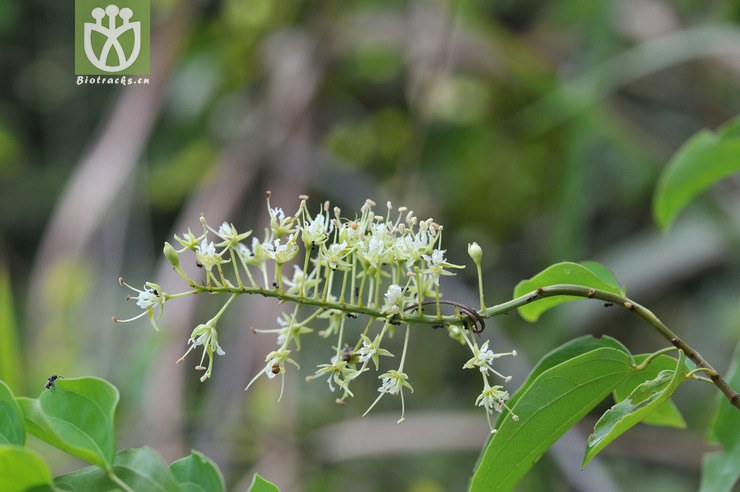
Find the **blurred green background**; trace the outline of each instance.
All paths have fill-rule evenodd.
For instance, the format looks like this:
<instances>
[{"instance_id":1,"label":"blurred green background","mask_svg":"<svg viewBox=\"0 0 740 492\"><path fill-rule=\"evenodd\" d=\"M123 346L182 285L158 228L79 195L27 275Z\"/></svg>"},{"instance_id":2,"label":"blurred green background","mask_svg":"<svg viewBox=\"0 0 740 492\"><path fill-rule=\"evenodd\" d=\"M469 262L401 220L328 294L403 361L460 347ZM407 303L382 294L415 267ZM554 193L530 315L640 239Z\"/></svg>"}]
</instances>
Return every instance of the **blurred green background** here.
<instances>
[{"instance_id":1,"label":"blurred green background","mask_svg":"<svg viewBox=\"0 0 740 492\"><path fill-rule=\"evenodd\" d=\"M120 274L134 285L157 280L168 293L185 289L161 256L162 242L190 227L197 231L199 215L259 231L267 224L263 191L273 190L273 204L294 211L301 193L309 194L314 207L328 199L348 213L370 198L407 207L444 225L448 259L469 266L456 277L441 280L446 297L475 304L475 275L465 245L476 240L484 249L485 294L489 303L510 299L514 285L557 260L598 260L612 269L633 297L650 308L723 372L738 337L738 296L740 288L740 180L728 179L697 200L666 235L659 233L651 218L651 196L657 177L675 149L699 128L717 126L740 112L740 8L736 2L698 0L426 1L152 0L151 84L126 87L76 85L74 74L74 2L0 0L0 375L18 395L37 396L49 374L103 376L120 387L119 447L150 445L170 461L196 448L219 463L232 490L244 490L255 470L288 491L464 490L488 430L483 413L472 407L481 381L460 368L470 355L439 330L413 330L407 369L416 392L407 399L407 422L398 427L398 402L386 398L368 418L359 417L376 396L376 382L366 377L345 407L337 407L323 382L305 383L303 378L330 355L324 343L306 341L298 358L303 370L288 375L284 400L276 404L279 387L263 380L247 393L242 388L261 367L275 340L251 334L250 327L273 328L280 309L272 300L240 298L219 326L225 356L217 359L213 379L201 384L191 364L175 365L194 326L213 315L221 298L185 299L169 303L158 334L145 322L115 326L109 318L137 313L116 281ZM675 397L689 424L688 432L641 426L627 433L581 472L582 449L596 417L590 417L559 441L520 486L521 491L696 490L704 433L718 391L696 382L682 387ZM539 357L562 342L585 333L613 335L636 353L662 348L666 343L629 313L584 302L567 304L530 326L513 314L490 322L484 334L498 351L518 350L517 360L501 359L501 372L513 374L512 392ZM57 474L83 466L59 457L55 462ZM33 447L53 457L47 446L35 441Z\"/></svg>"}]
</instances>

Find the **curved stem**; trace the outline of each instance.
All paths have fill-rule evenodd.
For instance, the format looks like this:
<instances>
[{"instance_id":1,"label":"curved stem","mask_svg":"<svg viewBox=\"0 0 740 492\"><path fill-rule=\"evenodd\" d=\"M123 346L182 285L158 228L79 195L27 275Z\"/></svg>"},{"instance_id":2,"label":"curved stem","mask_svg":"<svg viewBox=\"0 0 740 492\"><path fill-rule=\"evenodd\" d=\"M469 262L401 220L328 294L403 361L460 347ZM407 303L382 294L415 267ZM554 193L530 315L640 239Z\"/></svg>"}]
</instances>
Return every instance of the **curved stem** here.
<instances>
[{"instance_id":1,"label":"curved stem","mask_svg":"<svg viewBox=\"0 0 740 492\"><path fill-rule=\"evenodd\" d=\"M526 304L546 297L563 296L571 296L597 299L619 305L641 317L654 328L675 347L682 350L688 358L707 373L712 381L736 408L740 409L740 394L731 388L727 381L692 347L685 342L666 326L660 320L653 312L625 296L587 287L575 285L560 284L540 288L534 291L502 304L488 308L479 314L484 317L489 317L507 312Z\"/></svg>"},{"instance_id":2,"label":"curved stem","mask_svg":"<svg viewBox=\"0 0 740 492\"><path fill-rule=\"evenodd\" d=\"M118 485L123 491L128 492L136 492L130 487L121 479L114 473L112 469L106 470L106 472L109 479Z\"/></svg>"}]
</instances>

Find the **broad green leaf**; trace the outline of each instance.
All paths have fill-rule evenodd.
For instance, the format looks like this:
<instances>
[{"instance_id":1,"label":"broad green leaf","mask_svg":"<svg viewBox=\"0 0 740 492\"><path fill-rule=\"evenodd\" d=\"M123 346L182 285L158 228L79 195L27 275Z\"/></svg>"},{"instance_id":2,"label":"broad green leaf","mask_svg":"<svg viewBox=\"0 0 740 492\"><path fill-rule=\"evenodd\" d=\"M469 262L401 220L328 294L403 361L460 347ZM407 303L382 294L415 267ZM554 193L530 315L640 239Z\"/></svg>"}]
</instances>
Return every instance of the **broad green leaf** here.
<instances>
[{"instance_id":1,"label":"broad green leaf","mask_svg":"<svg viewBox=\"0 0 740 492\"><path fill-rule=\"evenodd\" d=\"M629 355L629 351L617 340L608 336L597 338L591 335L585 335L569 341L554 349L547 354L538 362L530 373L525 381L512 396L508 403L510 407L514 406L518 400L527 390L537 378L541 374L547 370L571 359L583 354L599 348L609 347L620 350ZM502 423L509 411L504 409L498 421Z\"/></svg>"},{"instance_id":2,"label":"broad green leaf","mask_svg":"<svg viewBox=\"0 0 740 492\"><path fill-rule=\"evenodd\" d=\"M41 458L34 452L28 449L22 447L8 446L0 446L0 489L4 492L21 492L33 488L39 488L39 491L45 485L50 485L52 481L51 474L47 466Z\"/></svg>"},{"instance_id":3,"label":"broad green leaf","mask_svg":"<svg viewBox=\"0 0 740 492\"><path fill-rule=\"evenodd\" d=\"M611 272L600 264L592 262L581 264L569 262L562 262L550 266L531 278L518 283L514 291L514 297L519 297L543 287L561 284L577 285L609 292L624 296L625 292ZM537 320L542 313L564 302L580 299L582 298L574 296L555 296L536 300L519 308L520 315L526 320L532 322Z\"/></svg>"},{"instance_id":4,"label":"broad green leaf","mask_svg":"<svg viewBox=\"0 0 740 492\"><path fill-rule=\"evenodd\" d=\"M184 490L188 492L196 492L200 491L207 492L224 491L225 489L222 475L216 464L209 458L198 451L192 450L190 455L174 462L169 467L171 471Z\"/></svg>"},{"instance_id":5,"label":"broad green leaf","mask_svg":"<svg viewBox=\"0 0 740 492\"><path fill-rule=\"evenodd\" d=\"M702 465L702 471L701 492L729 492L740 479L740 425L740 411L731 404L723 394L717 396L720 401L717 410L708 430L708 440L722 445L724 452L706 455ZM736 389L740 387L740 343L736 348L732 363L726 374L726 379L729 385Z\"/></svg>"},{"instance_id":6,"label":"broad green leaf","mask_svg":"<svg viewBox=\"0 0 740 492\"><path fill-rule=\"evenodd\" d=\"M702 461L702 472L700 492L731 492L734 486L740 478L740 448L734 448L733 454L722 452L706 453Z\"/></svg>"},{"instance_id":7,"label":"broad green leaf","mask_svg":"<svg viewBox=\"0 0 740 492\"><path fill-rule=\"evenodd\" d=\"M740 447L740 412L727 399L723 393L716 396L719 400L718 407L714 417L709 427L708 438L711 442L719 442L728 453ZM733 360L726 374L725 378L729 385L737 391L740 386L740 342L735 349Z\"/></svg>"},{"instance_id":8,"label":"broad green leaf","mask_svg":"<svg viewBox=\"0 0 740 492\"><path fill-rule=\"evenodd\" d=\"M18 327L15 316L15 309L9 276L3 264L0 268L0 380L5 381L10 388L20 391L22 382L21 378L23 371L20 346L18 338Z\"/></svg>"},{"instance_id":9,"label":"broad green leaf","mask_svg":"<svg viewBox=\"0 0 740 492\"><path fill-rule=\"evenodd\" d=\"M615 402L619 402L627 398L632 391L639 385L648 380L655 379L662 370L673 370L676 366L676 359L667 355L663 354L654 358L644 370L636 372L615 389L614 394ZM687 427L682 415L671 399L662 404L645 418L641 423L685 429ZM641 354L633 356L636 364L642 363L650 354Z\"/></svg>"},{"instance_id":10,"label":"broad green leaf","mask_svg":"<svg viewBox=\"0 0 740 492\"><path fill-rule=\"evenodd\" d=\"M638 385L626 399L619 402L606 411L596 424L594 429L594 433L589 436L583 462L583 467L604 448L615 439L641 421L661 405L668 400L681 383L685 381L688 370L685 364L685 356L683 351L679 351L679 358L672 370L661 371L656 378Z\"/></svg>"},{"instance_id":11,"label":"broad green leaf","mask_svg":"<svg viewBox=\"0 0 740 492\"><path fill-rule=\"evenodd\" d=\"M38 399L16 398L24 415L27 431L42 440L66 452L98 466L109 469L115 455L114 413L119 397L117 389L102 379L87 377L76 379L58 379L53 387L44 391Z\"/></svg>"},{"instance_id":12,"label":"broad green leaf","mask_svg":"<svg viewBox=\"0 0 740 492\"><path fill-rule=\"evenodd\" d=\"M159 454L151 448L145 447L120 452L116 454L112 469L113 474L133 490L137 491L158 492L182 492L187 489L182 488ZM79 492L114 490L120 490L121 487L111 480L101 468L92 466L54 479L54 486L61 490Z\"/></svg>"},{"instance_id":13,"label":"broad green leaf","mask_svg":"<svg viewBox=\"0 0 740 492\"><path fill-rule=\"evenodd\" d=\"M691 200L720 180L740 170L740 119L735 119L714 133L705 129L693 136L677 151L660 176L656 189L653 206L653 215L659 226L665 230L672 224L676 217Z\"/></svg>"},{"instance_id":14,"label":"broad green leaf","mask_svg":"<svg viewBox=\"0 0 740 492\"><path fill-rule=\"evenodd\" d=\"M0 445L14 445L23 446L25 443L25 433L23 416L17 403L9 387L2 381L0 381Z\"/></svg>"},{"instance_id":15,"label":"broad green leaf","mask_svg":"<svg viewBox=\"0 0 740 492\"><path fill-rule=\"evenodd\" d=\"M499 428L490 440L471 481L471 491L487 491L510 490L557 439L607 396L631 373L630 356L622 350L609 347L603 347L584 353L548 369L538 376L515 401L512 411L520 420L514 421L511 414L499 421Z\"/></svg>"},{"instance_id":16,"label":"broad green leaf","mask_svg":"<svg viewBox=\"0 0 740 492\"><path fill-rule=\"evenodd\" d=\"M255 474L249 489L248 488L248 492L280 492L280 490L277 486L263 478L259 474Z\"/></svg>"}]
</instances>

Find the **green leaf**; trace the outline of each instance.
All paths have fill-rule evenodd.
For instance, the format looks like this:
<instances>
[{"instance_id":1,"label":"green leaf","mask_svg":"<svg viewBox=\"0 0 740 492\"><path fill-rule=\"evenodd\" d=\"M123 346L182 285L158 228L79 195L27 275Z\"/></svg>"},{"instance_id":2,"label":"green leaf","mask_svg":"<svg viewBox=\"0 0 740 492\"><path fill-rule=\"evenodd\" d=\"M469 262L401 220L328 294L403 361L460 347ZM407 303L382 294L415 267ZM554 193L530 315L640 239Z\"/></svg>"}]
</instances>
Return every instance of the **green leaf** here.
<instances>
[{"instance_id":1,"label":"green leaf","mask_svg":"<svg viewBox=\"0 0 740 492\"><path fill-rule=\"evenodd\" d=\"M740 434L740 412L727 399L724 395L718 395L719 403L717 410L708 430L708 440L722 445L724 452L709 454L705 456L702 466L701 492L729 492L740 479ZM726 376L726 380L730 386L736 389L740 387L740 342L736 347L734 357Z\"/></svg>"},{"instance_id":2,"label":"green leaf","mask_svg":"<svg viewBox=\"0 0 740 492\"><path fill-rule=\"evenodd\" d=\"M9 387L19 391L21 387L22 366L20 345L18 339L18 327L15 316L15 310L9 276L7 270L3 265L0 269L0 379L6 382Z\"/></svg>"},{"instance_id":3,"label":"green leaf","mask_svg":"<svg viewBox=\"0 0 740 492\"><path fill-rule=\"evenodd\" d=\"M561 284L577 285L609 292L622 296L626 294L625 289L621 287L612 273L600 264L593 262L587 262L580 264L569 262L562 262L550 266L531 278L518 283L514 291L514 297L519 297L543 287ZM574 296L556 296L539 299L519 308L520 315L526 320L532 322L537 320L542 313L564 302L580 299L582 298Z\"/></svg>"},{"instance_id":4,"label":"green leaf","mask_svg":"<svg viewBox=\"0 0 740 492\"><path fill-rule=\"evenodd\" d=\"M255 474L249 489L248 488L248 492L280 492L280 490L277 486L263 478L259 474Z\"/></svg>"},{"instance_id":5,"label":"green leaf","mask_svg":"<svg viewBox=\"0 0 740 492\"><path fill-rule=\"evenodd\" d=\"M548 353L537 363L524 382L512 396L508 402L509 407L513 407L520 398L540 375L549 369L585 353L601 348L609 347L620 350L629 356L629 351L617 340L608 336L597 338L591 335L586 335L576 338L565 343ZM509 411L504 409L498 421L502 423Z\"/></svg>"},{"instance_id":6,"label":"green leaf","mask_svg":"<svg viewBox=\"0 0 740 492\"><path fill-rule=\"evenodd\" d=\"M711 442L716 442L721 444L725 450L729 452L740 447L740 416L740 411L730 403L724 395L722 394L716 396L719 400L718 407L714 417L709 427L708 438ZM729 385L737 390L740 386L740 342L736 347L732 362L726 374L725 378Z\"/></svg>"},{"instance_id":7,"label":"green leaf","mask_svg":"<svg viewBox=\"0 0 740 492\"><path fill-rule=\"evenodd\" d=\"M595 425L594 433L589 436L583 462L583 467L604 448L615 439L641 421L661 405L668 400L681 383L685 381L688 370L685 364L685 356L683 351L679 351L679 358L672 370L661 371L656 378L638 385L626 399L616 404L603 415Z\"/></svg>"},{"instance_id":8,"label":"green leaf","mask_svg":"<svg viewBox=\"0 0 740 492\"><path fill-rule=\"evenodd\" d=\"M740 478L740 452L740 448L735 448L732 454L721 452L707 453L702 460L702 474L700 492L731 492L734 486Z\"/></svg>"},{"instance_id":9,"label":"green leaf","mask_svg":"<svg viewBox=\"0 0 740 492\"><path fill-rule=\"evenodd\" d=\"M511 414L500 420L498 430L489 441L471 482L471 491L485 491L510 490L557 439L607 396L631 373L630 356L622 350L610 347L601 347L587 352L560 363L544 371L516 399L511 412L520 418L515 422Z\"/></svg>"},{"instance_id":10,"label":"green leaf","mask_svg":"<svg viewBox=\"0 0 740 492\"><path fill-rule=\"evenodd\" d=\"M677 216L689 203L696 196L720 180L740 170L740 119L735 119L713 133L707 130L702 130L685 142L672 158L660 176L653 201L653 214L656 222L664 230L668 229Z\"/></svg>"},{"instance_id":11,"label":"green leaf","mask_svg":"<svg viewBox=\"0 0 740 492\"><path fill-rule=\"evenodd\" d=\"M0 381L0 445L14 445L23 446L25 443L25 433L23 416L17 403L9 387L2 381Z\"/></svg>"},{"instance_id":12,"label":"green leaf","mask_svg":"<svg viewBox=\"0 0 740 492\"><path fill-rule=\"evenodd\" d=\"M202 492L224 491L225 489L223 478L219 469L215 463L209 458L198 451L192 450L190 455L174 462L169 467L171 471L184 490L191 492L204 491Z\"/></svg>"},{"instance_id":13,"label":"green leaf","mask_svg":"<svg viewBox=\"0 0 740 492\"><path fill-rule=\"evenodd\" d=\"M117 389L102 379L87 377L76 379L58 379L53 387L44 391L38 399L17 398L25 419L26 430L40 439L68 453L98 466L108 469L112 463L115 453L114 413L119 397Z\"/></svg>"},{"instance_id":14,"label":"green leaf","mask_svg":"<svg viewBox=\"0 0 740 492\"><path fill-rule=\"evenodd\" d=\"M112 469L113 473L123 482L135 491L160 492L177 492L184 491L159 454L151 448L145 447L120 452L116 454ZM54 479L54 485L61 490L77 492L117 490L121 490L121 486L112 481L101 468L92 466Z\"/></svg>"},{"instance_id":15,"label":"green leaf","mask_svg":"<svg viewBox=\"0 0 740 492\"><path fill-rule=\"evenodd\" d=\"M51 474L47 466L41 458L34 452L28 449L22 447L8 446L0 446L0 475L2 488L3 492L21 492L36 487L41 487L51 485L52 481Z\"/></svg>"},{"instance_id":16,"label":"green leaf","mask_svg":"<svg viewBox=\"0 0 740 492\"><path fill-rule=\"evenodd\" d=\"M644 370L636 372L615 389L614 394L615 402L619 402L627 398L634 389L639 385L648 380L656 378L661 371L666 370L673 370L676 366L676 359L665 354L661 354L651 360L649 364ZM670 399L659 406L642 421L642 423L677 428L686 428L686 424L682 415L671 399ZM636 364L642 363L650 354L641 354L633 356Z\"/></svg>"}]
</instances>

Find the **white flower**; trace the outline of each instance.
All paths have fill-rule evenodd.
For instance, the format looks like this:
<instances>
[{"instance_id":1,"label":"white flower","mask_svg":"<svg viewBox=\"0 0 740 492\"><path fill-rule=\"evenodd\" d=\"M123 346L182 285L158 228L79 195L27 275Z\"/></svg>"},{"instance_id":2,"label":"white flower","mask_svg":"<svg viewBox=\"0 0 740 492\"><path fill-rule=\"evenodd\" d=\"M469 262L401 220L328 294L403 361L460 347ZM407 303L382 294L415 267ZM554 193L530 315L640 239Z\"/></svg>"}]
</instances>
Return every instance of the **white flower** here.
<instances>
[{"instance_id":1,"label":"white flower","mask_svg":"<svg viewBox=\"0 0 740 492\"><path fill-rule=\"evenodd\" d=\"M215 324L212 319L209 323L198 325L192 332L188 342L189 347L185 353L176 363L182 362L189 353L198 346L203 346L203 351L201 359L196 369L205 370L205 374L201 378L202 382L211 377L213 365L213 354L220 355L225 355L225 353L218 343L218 334L215 328ZM209 359L209 363L207 368L203 366L203 362L207 354Z\"/></svg>"},{"instance_id":2,"label":"white flower","mask_svg":"<svg viewBox=\"0 0 740 492\"><path fill-rule=\"evenodd\" d=\"M119 278L119 285L129 288L138 294L135 296L127 296L126 300L136 299L136 305L144 311L138 315L127 319L120 319L114 316L112 320L117 323L122 323L134 321L144 316L148 316L153 327L159 332L156 320L162 316L167 296L158 284L147 282L142 290L135 288L124 282L123 278ZM157 307L159 312L154 314Z\"/></svg>"},{"instance_id":3,"label":"white flower","mask_svg":"<svg viewBox=\"0 0 740 492\"><path fill-rule=\"evenodd\" d=\"M320 258L321 264L328 265L331 269L335 269L339 268L344 269L351 267L351 264L344 260L351 251L347 246L347 242L333 243L328 248L323 247L320 254Z\"/></svg>"},{"instance_id":4,"label":"white flower","mask_svg":"<svg viewBox=\"0 0 740 492\"><path fill-rule=\"evenodd\" d=\"M501 413L505 406L505 402L510 397L507 391L501 391L502 386L490 386L486 383L482 392L476 400L476 405L484 407L489 414L493 413L495 411Z\"/></svg>"},{"instance_id":5,"label":"white flower","mask_svg":"<svg viewBox=\"0 0 740 492\"><path fill-rule=\"evenodd\" d=\"M302 228L301 234L303 242L307 245L316 245L323 244L327 239L327 232L329 224L329 219L319 212L313 220Z\"/></svg>"},{"instance_id":6,"label":"white flower","mask_svg":"<svg viewBox=\"0 0 740 492\"><path fill-rule=\"evenodd\" d=\"M196 259L199 265L206 269L209 274L213 267L228 262L223 259L220 254L217 253L216 248L213 242L208 243L207 239L203 239L200 245L196 247Z\"/></svg>"},{"instance_id":7,"label":"white flower","mask_svg":"<svg viewBox=\"0 0 740 492\"><path fill-rule=\"evenodd\" d=\"M387 291L384 295L385 299L385 304L383 307L383 312L389 312L394 314L398 314L403 303L403 290L399 285L393 284L388 287Z\"/></svg>"},{"instance_id":8,"label":"white flower","mask_svg":"<svg viewBox=\"0 0 740 492\"><path fill-rule=\"evenodd\" d=\"M279 349L279 350L271 352L265 357L266 364L263 370L259 371L248 384L245 389L246 390L261 376L264 374L269 379L273 379L278 375L284 376L285 372L285 362L292 364L298 369L300 367L295 361L288 357L291 351L286 349ZM281 383L281 389L278 401L282 398L285 378L283 376Z\"/></svg>"},{"instance_id":9,"label":"white flower","mask_svg":"<svg viewBox=\"0 0 740 492\"><path fill-rule=\"evenodd\" d=\"M467 369L478 368L480 372L486 374L490 371L498 376L503 378L507 381L510 380L510 376L504 376L500 373L492 368L490 364L492 363L494 359L506 356L516 356L516 350L508 353L495 353L489 348L489 340L486 340L480 347L476 346L472 346L473 357L464 364L463 368Z\"/></svg>"},{"instance_id":10,"label":"white flower","mask_svg":"<svg viewBox=\"0 0 740 492\"><path fill-rule=\"evenodd\" d=\"M295 236L291 235L284 244L277 239L271 244L266 247L268 255L279 264L283 264L293 259L297 255L299 248L295 241Z\"/></svg>"},{"instance_id":11,"label":"white flower","mask_svg":"<svg viewBox=\"0 0 740 492\"><path fill-rule=\"evenodd\" d=\"M379 364L379 356L388 356L393 357L393 355L387 350L380 348L380 344L382 339L380 335L376 335L375 339L371 342L369 338L363 334L361 336L363 343L362 347L357 351L358 359L361 363L365 364L367 361L372 360L377 371Z\"/></svg>"},{"instance_id":12,"label":"white flower","mask_svg":"<svg viewBox=\"0 0 740 492\"><path fill-rule=\"evenodd\" d=\"M450 264L444 257L444 250L436 249L432 251L431 255L423 254L422 257L427 263L427 268L421 271L430 275L436 285L439 285L439 279L440 275L454 275L454 274L445 270L445 268L464 268L463 266Z\"/></svg>"},{"instance_id":13,"label":"white flower","mask_svg":"<svg viewBox=\"0 0 740 492\"><path fill-rule=\"evenodd\" d=\"M135 297L137 306L145 310L150 308L161 303L162 302L161 298L160 293L156 290L147 286L145 286L144 290L140 291L138 295Z\"/></svg>"},{"instance_id":14,"label":"white flower","mask_svg":"<svg viewBox=\"0 0 740 492\"><path fill-rule=\"evenodd\" d=\"M287 234L294 232L293 224L295 220L295 217L286 217L282 208L269 208L270 222L270 227L278 239Z\"/></svg>"},{"instance_id":15,"label":"white flower","mask_svg":"<svg viewBox=\"0 0 740 492\"><path fill-rule=\"evenodd\" d=\"M403 394L403 387L407 388L413 392L413 389L409 383L407 374L396 370L391 370L379 376L381 380L381 384L377 391L381 393L362 416L366 415L377 403L385 394L396 395L400 394L402 406L402 415L398 422L399 424L404 421L405 405Z\"/></svg>"}]
</instances>

